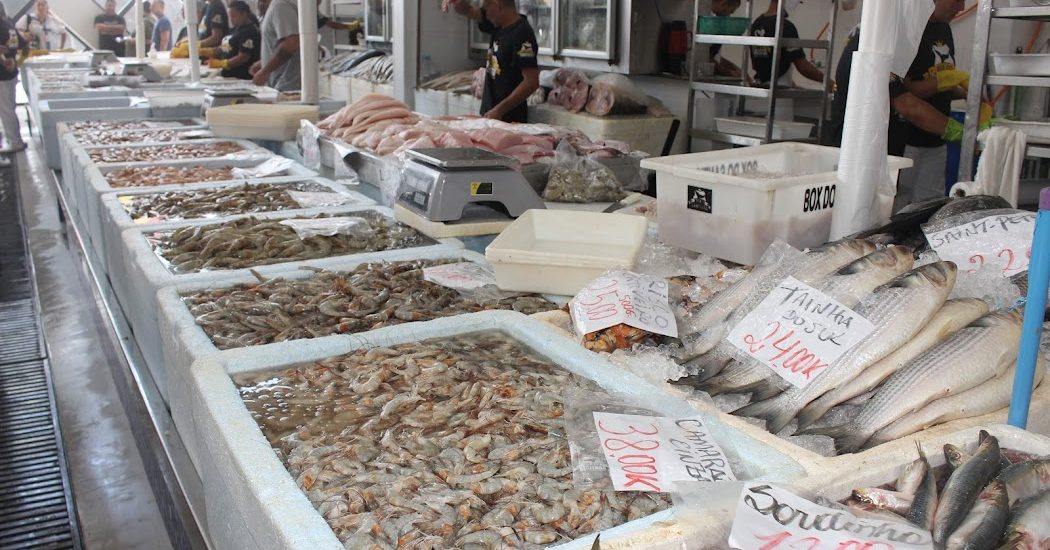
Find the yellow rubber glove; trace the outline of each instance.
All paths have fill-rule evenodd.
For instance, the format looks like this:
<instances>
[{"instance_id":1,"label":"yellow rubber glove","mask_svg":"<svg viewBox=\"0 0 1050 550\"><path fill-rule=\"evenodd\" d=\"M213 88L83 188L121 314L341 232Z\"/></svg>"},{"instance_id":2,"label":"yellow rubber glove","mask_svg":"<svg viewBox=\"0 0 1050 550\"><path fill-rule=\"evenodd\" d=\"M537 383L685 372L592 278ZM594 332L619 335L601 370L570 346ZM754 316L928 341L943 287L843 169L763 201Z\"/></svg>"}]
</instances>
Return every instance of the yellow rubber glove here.
<instances>
[{"instance_id":1,"label":"yellow rubber glove","mask_svg":"<svg viewBox=\"0 0 1050 550\"><path fill-rule=\"evenodd\" d=\"M205 58L215 58L217 48L200 48L199 51L200 57Z\"/></svg>"},{"instance_id":2,"label":"yellow rubber glove","mask_svg":"<svg viewBox=\"0 0 1050 550\"><path fill-rule=\"evenodd\" d=\"M964 88L968 88L969 82L969 75L966 73L957 69L950 69L948 70L941 70L936 73L937 88L938 92L944 92L960 86Z\"/></svg>"},{"instance_id":3,"label":"yellow rubber glove","mask_svg":"<svg viewBox=\"0 0 1050 550\"><path fill-rule=\"evenodd\" d=\"M171 50L170 55L171 58L189 58L189 47L187 43L179 43Z\"/></svg>"},{"instance_id":4,"label":"yellow rubber glove","mask_svg":"<svg viewBox=\"0 0 1050 550\"><path fill-rule=\"evenodd\" d=\"M984 128L991 119L993 115L993 109L990 103L986 102L982 102L980 106L979 113L979 128Z\"/></svg>"},{"instance_id":5,"label":"yellow rubber glove","mask_svg":"<svg viewBox=\"0 0 1050 550\"><path fill-rule=\"evenodd\" d=\"M226 69L229 67L228 60L222 59L209 59L208 62L208 67L211 69Z\"/></svg>"}]
</instances>

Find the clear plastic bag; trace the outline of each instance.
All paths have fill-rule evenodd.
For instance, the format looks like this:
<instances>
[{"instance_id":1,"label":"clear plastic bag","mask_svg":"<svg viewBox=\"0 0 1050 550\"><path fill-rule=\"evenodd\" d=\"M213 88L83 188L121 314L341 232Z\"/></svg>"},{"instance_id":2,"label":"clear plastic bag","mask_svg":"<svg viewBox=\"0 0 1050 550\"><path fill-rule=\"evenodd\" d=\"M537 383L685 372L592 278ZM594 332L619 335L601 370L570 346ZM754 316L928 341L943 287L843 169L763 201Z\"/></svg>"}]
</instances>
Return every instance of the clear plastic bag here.
<instances>
[{"instance_id":1,"label":"clear plastic bag","mask_svg":"<svg viewBox=\"0 0 1050 550\"><path fill-rule=\"evenodd\" d=\"M266 177L281 174L285 172L295 165L294 160L283 157L270 157L262 163L250 167L244 168L235 167L230 171L235 179L246 179Z\"/></svg>"},{"instance_id":2,"label":"clear plastic bag","mask_svg":"<svg viewBox=\"0 0 1050 550\"><path fill-rule=\"evenodd\" d=\"M331 206L336 206L355 203L358 201L352 196L347 194L335 192L324 192L304 191L290 190L286 192L300 207L309 208Z\"/></svg>"},{"instance_id":3,"label":"clear plastic bag","mask_svg":"<svg viewBox=\"0 0 1050 550\"><path fill-rule=\"evenodd\" d=\"M321 166L321 154L319 141L321 134L321 130L309 120L302 120L300 123L300 129L297 134L298 144L303 157L304 165L313 170L318 170Z\"/></svg>"},{"instance_id":4,"label":"clear plastic bag","mask_svg":"<svg viewBox=\"0 0 1050 550\"><path fill-rule=\"evenodd\" d=\"M551 169L547 185L543 194L544 200L555 202L583 203L602 202L615 202L624 198L627 194L613 173L608 168L596 161L585 156L578 155L569 140L562 140L555 152L555 162Z\"/></svg>"},{"instance_id":5,"label":"clear plastic bag","mask_svg":"<svg viewBox=\"0 0 1050 550\"><path fill-rule=\"evenodd\" d=\"M363 238L369 237L373 230L368 221L359 217L330 217L326 218L303 218L280 220L281 224L292 228L300 239L318 236L334 236L339 234Z\"/></svg>"}]
</instances>

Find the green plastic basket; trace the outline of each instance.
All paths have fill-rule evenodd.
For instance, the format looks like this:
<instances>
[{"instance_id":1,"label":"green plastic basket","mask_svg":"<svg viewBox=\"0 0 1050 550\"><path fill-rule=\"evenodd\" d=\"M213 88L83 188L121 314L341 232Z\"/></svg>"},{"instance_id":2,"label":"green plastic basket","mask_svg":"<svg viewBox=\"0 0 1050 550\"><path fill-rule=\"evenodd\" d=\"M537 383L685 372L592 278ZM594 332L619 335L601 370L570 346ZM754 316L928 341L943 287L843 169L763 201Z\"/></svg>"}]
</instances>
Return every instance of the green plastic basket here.
<instances>
[{"instance_id":1,"label":"green plastic basket","mask_svg":"<svg viewBox=\"0 0 1050 550\"><path fill-rule=\"evenodd\" d=\"M745 17L741 17L699 16L697 27L697 32L701 34L728 35L742 35L748 30L750 23L749 19Z\"/></svg>"}]
</instances>

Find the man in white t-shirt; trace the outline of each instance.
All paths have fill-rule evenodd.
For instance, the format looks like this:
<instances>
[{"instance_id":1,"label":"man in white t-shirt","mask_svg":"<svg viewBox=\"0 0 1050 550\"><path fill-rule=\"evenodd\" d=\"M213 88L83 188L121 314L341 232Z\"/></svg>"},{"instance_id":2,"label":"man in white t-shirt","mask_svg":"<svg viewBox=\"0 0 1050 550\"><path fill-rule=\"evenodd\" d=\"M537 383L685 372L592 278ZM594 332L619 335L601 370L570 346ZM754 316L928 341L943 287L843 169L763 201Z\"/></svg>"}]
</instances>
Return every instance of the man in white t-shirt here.
<instances>
[{"instance_id":1,"label":"man in white t-shirt","mask_svg":"<svg viewBox=\"0 0 1050 550\"><path fill-rule=\"evenodd\" d=\"M301 89L300 42L298 23L298 9L295 0L273 0L265 14L261 29L262 41L261 60L252 66L253 83L260 86L267 85L280 91L292 91Z\"/></svg>"}]
</instances>

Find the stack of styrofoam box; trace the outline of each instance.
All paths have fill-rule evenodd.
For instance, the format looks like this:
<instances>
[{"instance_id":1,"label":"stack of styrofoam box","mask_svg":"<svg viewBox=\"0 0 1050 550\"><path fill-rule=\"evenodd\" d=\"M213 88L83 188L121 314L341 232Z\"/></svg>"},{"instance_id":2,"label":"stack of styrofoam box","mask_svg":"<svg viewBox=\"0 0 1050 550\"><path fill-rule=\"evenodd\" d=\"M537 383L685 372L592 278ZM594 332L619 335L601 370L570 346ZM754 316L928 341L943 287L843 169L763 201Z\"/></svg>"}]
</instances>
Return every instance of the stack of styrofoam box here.
<instances>
[{"instance_id":1,"label":"stack of styrofoam box","mask_svg":"<svg viewBox=\"0 0 1050 550\"><path fill-rule=\"evenodd\" d=\"M254 166L272 157L272 153L249 141L243 140L193 140L194 145L204 145L213 143L232 142L242 145L243 151L228 156L208 158L180 159L164 161L148 161L124 163L97 163L90 158L91 151L103 149L119 149L153 147L158 145L133 145L117 147L81 147L74 152L73 171L79 175L70 182L77 201L82 223L90 237L101 234L101 195L95 191L95 182L108 187L103 177L100 182L95 178L102 168L118 167L122 168L145 167L176 163L191 166L214 160L243 162L240 166Z\"/></svg>"},{"instance_id":2,"label":"stack of styrofoam box","mask_svg":"<svg viewBox=\"0 0 1050 550\"><path fill-rule=\"evenodd\" d=\"M250 274L253 270L264 275L287 269L287 262L256 266L251 269L216 270L182 274L174 274L146 239L148 234L173 231L183 227L197 227L252 217L265 220L279 220L305 217L318 214L345 215L362 212L378 212L393 220L392 211L379 207L326 207L295 211L266 213L228 217L221 220L200 220L162 224L141 228L133 228L124 232L122 239L124 256L109 274L114 291L145 359L165 400L168 396L162 369L161 337L157 323L158 311L156 296L158 290L167 286L193 282L211 282L232 276ZM336 264L350 257L363 261L411 259L424 252L435 249L462 249L463 243L455 239L444 239L425 246L375 252L369 252L311 260L310 264L319 267Z\"/></svg>"},{"instance_id":3,"label":"stack of styrofoam box","mask_svg":"<svg viewBox=\"0 0 1050 550\"><path fill-rule=\"evenodd\" d=\"M448 99L448 115L454 116L469 115L478 115L480 110L481 100L469 94L450 93Z\"/></svg>"},{"instance_id":4,"label":"stack of styrofoam box","mask_svg":"<svg viewBox=\"0 0 1050 550\"><path fill-rule=\"evenodd\" d=\"M335 99L339 99L344 100L348 103L352 103L354 100L353 90L351 86L352 79L348 76L337 74L333 74L330 78L330 92L329 96Z\"/></svg>"},{"instance_id":5,"label":"stack of styrofoam box","mask_svg":"<svg viewBox=\"0 0 1050 550\"><path fill-rule=\"evenodd\" d=\"M195 431L190 408L190 367L195 362L220 351L199 325L182 299L183 295L206 290L218 290L231 288L238 285L255 283L259 280L251 274L240 274L216 281L202 281L180 284L163 288L157 292L158 310L157 319L162 340L162 351L164 370L166 375L170 409L172 417L193 463L200 468L195 442L202 436ZM443 259L467 261L485 265L485 259L481 254L463 249L432 249L417 254L411 260ZM280 270L268 275L301 281L312 277L317 273L304 267L318 268L313 261L284 264ZM345 257L324 267L331 271L350 271L372 260L363 261L352 257Z\"/></svg>"},{"instance_id":6,"label":"stack of styrofoam box","mask_svg":"<svg viewBox=\"0 0 1050 550\"><path fill-rule=\"evenodd\" d=\"M394 91L392 81L387 83L373 83L373 92L375 93L384 95L392 97L394 96Z\"/></svg>"},{"instance_id":7,"label":"stack of styrofoam box","mask_svg":"<svg viewBox=\"0 0 1050 550\"><path fill-rule=\"evenodd\" d=\"M344 99L341 97L336 97L332 95L331 78L332 75L328 72L319 72L318 89L321 96L331 97L335 99Z\"/></svg>"},{"instance_id":8,"label":"stack of styrofoam box","mask_svg":"<svg viewBox=\"0 0 1050 550\"><path fill-rule=\"evenodd\" d=\"M627 395L662 415L678 417L704 414L654 385L574 345L568 345L548 326L515 312L489 311L423 322L389 327L362 334L273 344L248 349L223 351L200 360L191 367L190 404L199 444L200 473L205 492L205 509L212 542L218 547L248 547L264 549L339 549L343 547L323 518L315 510L275 454L245 406L230 376L249 372L273 370L342 355L363 348L392 345L490 331L501 331L569 371L596 382L606 390ZM755 478L767 481L791 481L802 473L801 468L788 457L722 425L713 419L706 419L707 427L723 447L751 469ZM609 539L640 537L657 522L674 521L668 513L627 523L609 535ZM608 537L602 536L603 548Z\"/></svg>"},{"instance_id":9,"label":"stack of styrofoam box","mask_svg":"<svg viewBox=\"0 0 1050 550\"><path fill-rule=\"evenodd\" d=\"M350 92L355 101L375 92L375 84L372 82L361 78L349 77L349 82Z\"/></svg>"},{"instance_id":10,"label":"stack of styrofoam box","mask_svg":"<svg viewBox=\"0 0 1050 550\"><path fill-rule=\"evenodd\" d=\"M104 264L104 270L107 274L112 270L122 268L123 252L122 233L129 229L162 223L169 223L189 220L176 220L137 222L130 217L121 201L123 197L135 197L157 195L170 192L184 192L226 188L257 184L292 185L302 183L312 183L334 193L345 195L347 201L340 206L373 206L375 201L359 193L347 189L345 185L321 177L307 176L264 178L239 181L199 183L141 188L130 188L100 194L101 206L99 232L91 237ZM226 214L205 218L212 221L220 221L228 217L249 212ZM303 207L279 211L288 212L306 209L313 207ZM279 210L264 210L271 212Z\"/></svg>"},{"instance_id":11,"label":"stack of styrofoam box","mask_svg":"<svg viewBox=\"0 0 1050 550\"><path fill-rule=\"evenodd\" d=\"M608 139L626 142L634 149L643 151L654 156L660 156L675 116L655 116L646 114L636 115L621 115L597 116L586 113L571 113L560 107L544 104L529 106L529 121L567 127L579 130L592 139Z\"/></svg>"},{"instance_id":12,"label":"stack of styrofoam box","mask_svg":"<svg viewBox=\"0 0 1050 550\"><path fill-rule=\"evenodd\" d=\"M434 90L417 88L414 93L415 99L414 110L421 114L429 116L443 116L448 115L449 93L443 90Z\"/></svg>"},{"instance_id":13,"label":"stack of styrofoam box","mask_svg":"<svg viewBox=\"0 0 1050 550\"><path fill-rule=\"evenodd\" d=\"M128 97L94 98L89 96L72 99L43 100L39 102L39 129L47 161L47 166L52 169L61 169L59 151L60 147L56 125L61 122L87 120L120 120L149 118L152 112L150 105L144 98Z\"/></svg>"}]
</instances>

